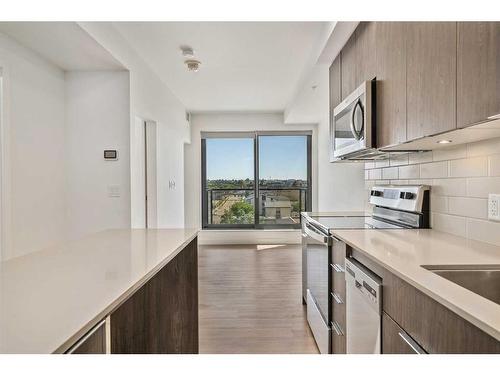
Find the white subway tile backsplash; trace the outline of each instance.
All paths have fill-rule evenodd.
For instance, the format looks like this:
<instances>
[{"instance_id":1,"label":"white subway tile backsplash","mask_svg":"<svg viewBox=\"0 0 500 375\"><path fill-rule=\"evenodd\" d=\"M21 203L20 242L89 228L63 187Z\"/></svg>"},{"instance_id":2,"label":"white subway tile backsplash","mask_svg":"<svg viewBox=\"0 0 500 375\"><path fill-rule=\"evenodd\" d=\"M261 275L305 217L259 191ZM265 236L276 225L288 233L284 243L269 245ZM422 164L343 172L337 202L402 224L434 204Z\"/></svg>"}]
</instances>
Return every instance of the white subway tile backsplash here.
<instances>
[{"instance_id":1,"label":"white subway tile backsplash","mask_svg":"<svg viewBox=\"0 0 500 375\"><path fill-rule=\"evenodd\" d=\"M438 150L434 150L433 153L433 159L434 161L438 161L458 159L466 158L467 154L467 149L466 145L460 145L458 146L448 147Z\"/></svg>"},{"instance_id":2,"label":"white subway tile backsplash","mask_svg":"<svg viewBox=\"0 0 500 375\"><path fill-rule=\"evenodd\" d=\"M445 232L464 237L466 237L466 218L464 217L450 215L438 213L432 213L431 224L432 228Z\"/></svg>"},{"instance_id":3,"label":"white subway tile backsplash","mask_svg":"<svg viewBox=\"0 0 500 375\"><path fill-rule=\"evenodd\" d=\"M466 178L454 178L452 179L435 179L430 185L432 186L431 190L436 194L440 195L453 196L466 196Z\"/></svg>"},{"instance_id":4,"label":"white subway tile backsplash","mask_svg":"<svg viewBox=\"0 0 500 375\"><path fill-rule=\"evenodd\" d=\"M423 164L420 165L420 178L443 178L448 177L448 161L442 161L440 162L435 162Z\"/></svg>"},{"instance_id":5,"label":"white subway tile backsplash","mask_svg":"<svg viewBox=\"0 0 500 375\"><path fill-rule=\"evenodd\" d=\"M489 157L489 171L488 175L491 176L500 176L500 155L494 155Z\"/></svg>"},{"instance_id":6,"label":"white subway tile backsplash","mask_svg":"<svg viewBox=\"0 0 500 375\"><path fill-rule=\"evenodd\" d=\"M418 153L413 153L409 154L409 164L415 164L432 162L433 160L433 152L416 152Z\"/></svg>"},{"instance_id":7,"label":"white subway tile backsplash","mask_svg":"<svg viewBox=\"0 0 500 375\"><path fill-rule=\"evenodd\" d=\"M390 161L390 166L395 166L408 165L409 161L409 155L407 154L403 154L405 155L399 155L391 156Z\"/></svg>"},{"instance_id":8,"label":"white subway tile backsplash","mask_svg":"<svg viewBox=\"0 0 500 375\"><path fill-rule=\"evenodd\" d=\"M381 179L382 178L382 174L381 169L372 169L370 170L369 171L369 178L370 180L374 180Z\"/></svg>"},{"instance_id":9,"label":"white subway tile backsplash","mask_svg":"<svg viewBox=\"0 0 500 375\"><path fill-rule=\"evenodd\" d=\"M467 217L483 219L487 219L487 207L488 201L487 199L479 198L453 197L448 197L448 210L450 214Z\"/></svg>"},{"instance_id":10,"label":"white subway tile backsplash","mask_svg":"<svg viewBox=\"0 0 500 375\"><path fill-rule=\"evenodd\" d=\"M500 223L487 221L487 198L490 193L500 194L500 138L426 152L411 153L406 155L396 155L387 160L365 163L365 186L367 193L365 200L366 208L370 210L368 190L375 185L402 185L406 184L415 185L431 185L431 227L435 229L461 236L498 245L500 246Z\"/></svg>"},{"instance_id":11,"label":"white subway tile backsplash","mask_svg":"<svg viewBox=\"0 0 500 375\"><path fill-rule=\"evenodd\" d=\"M488 161L487 157L474 157L476 158L454 160L450 161L450 177L473 177L488 176Z\"/></svg>"},{"instance_id":12,"label":"white subway tile backsplash","mask_svg":"<svg viewBox=\"0 0 500 375\"><path fill-rule=\"evenodd\" d=\"M472 157L489 155L496 154L500 153L500 138L494 138L488 140L477 142L467 144L467 157Z\"/></svg>"},{"instance_id":13,"label":"white subway tile backsplash","mask_svg":"<svg viewBox=\"0 0 500 375\"><path fill-rule=\"evenodd\" d=\"M448 197L436 195L431 193L431 208L432 212L445 213L449 212L448 211Z\"/></svg>"},{"instance_id":14,"label":"white subway tile backsplash","mask_svg":"<svg viewBox=\"0 0 500 375\"><path fill-rule=\"evenodd\" d=\"M433 184L433 180L431 179L417 179L415 180L408 180L408 184L411 185L427 185L432 187Z\"/></svg>"},{"instance_id":15,"label":"white subway tile backsplash","mask_svg":"<svg viewBox=\"0 0 500 375\"><path fill-rule=\"evenodd\" d=\"M375 167L378 168L389 167L390 163L389 159L385 159L381 160L376 160L375 163Z\"/></svg>"},{"instance_id":16,"label":"white subway tile backsplash","mask_svg":"<svg viewBox=\"0 0 500 375\"><path fill-rule=\"evenodd\" d=\"M484 198L488 198L488 194L493 193L500 194L500 177L482 177L478 178L467 178L467 196L472 197Z\"/></svg>"},{"instance_id":17,"label":"white subway tile backsplash","mask_svg":"<svg viewBox=\"0 0 500 375\"><path fill-rule=\"evenodd\" d=\"M400 166L399 169L399 178L402 179L418 179L420 176L420 167L417 165L409 165L407 166Z\"/></svg>"},{"instance_id":18,"label":"white subway tile backsplash","mask_svg":"<svg viewBox=\"0 0 500 375\"><path fill-rule=\"evenodd\" d=\"M468 238L484 242L487 242L495 245L500 246L500 223L483 220L475 219L467 219L467 236Z\"/></svg>"},{"instance_id":19,"label":"white subway tile backsplash","mask_svg":"<svg viewBox=\"0 0 500 375\"><path fill-rule=\"evenodd\" d=\"M391 167L389 168L383 168L382 171L382 179L398 179L398 168L396 167Z\"/></svg>"}]
</instances>

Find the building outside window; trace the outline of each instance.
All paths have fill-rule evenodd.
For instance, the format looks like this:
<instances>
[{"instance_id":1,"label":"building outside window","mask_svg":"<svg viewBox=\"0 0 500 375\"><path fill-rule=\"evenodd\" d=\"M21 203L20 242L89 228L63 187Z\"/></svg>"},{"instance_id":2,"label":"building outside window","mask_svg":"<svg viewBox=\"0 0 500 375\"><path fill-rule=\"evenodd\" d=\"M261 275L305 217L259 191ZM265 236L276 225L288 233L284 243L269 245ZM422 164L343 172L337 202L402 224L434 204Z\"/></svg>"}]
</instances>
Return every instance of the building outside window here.
<instances>
[{"instance_id":1,"label":"building outside window","mask_svg":"<svg viewBox=\"0 0 500 375\"><path fill-rule=\"evenodd\" d=\"M202 133L202 198L203 228L300 228L300 212L311 210L311 132L264 132L236 133Z\"/></svg>"}]
</instances>

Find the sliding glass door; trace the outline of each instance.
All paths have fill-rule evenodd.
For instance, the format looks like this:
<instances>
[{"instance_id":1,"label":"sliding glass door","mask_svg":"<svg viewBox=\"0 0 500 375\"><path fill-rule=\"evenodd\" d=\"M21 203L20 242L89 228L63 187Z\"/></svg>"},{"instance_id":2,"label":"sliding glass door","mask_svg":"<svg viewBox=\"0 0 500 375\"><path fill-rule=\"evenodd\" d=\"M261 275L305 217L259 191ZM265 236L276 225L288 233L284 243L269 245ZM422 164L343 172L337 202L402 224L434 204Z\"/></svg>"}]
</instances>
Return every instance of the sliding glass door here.
<instances>
[{"instance_id":1,"label":"sliding glass door","mask_svg":"<svg viewBox=\"0 0 500 375\"><path fill-rule=\"evenodd\" d=\"M310 179L308 174L309 154L308 150L309 136L305 135L261 135L257 136L258 148L258 195L259 199L258 212L258 227L288 227L300 226L300 212L306 211L309 198Z\"/></svg>"},{"instance_id":2,"label":"sliding glass door","mask_svg":"<svg viewBox=\"0 0 500 375\"><path fill-rule=\"evenodd\" d=\"M202 133L202 211L204 228L300 228L300 212L310 210L311 202L311 136L307 133L274 133L258 132L254 133Z\"/></svg>"}]
</instances>

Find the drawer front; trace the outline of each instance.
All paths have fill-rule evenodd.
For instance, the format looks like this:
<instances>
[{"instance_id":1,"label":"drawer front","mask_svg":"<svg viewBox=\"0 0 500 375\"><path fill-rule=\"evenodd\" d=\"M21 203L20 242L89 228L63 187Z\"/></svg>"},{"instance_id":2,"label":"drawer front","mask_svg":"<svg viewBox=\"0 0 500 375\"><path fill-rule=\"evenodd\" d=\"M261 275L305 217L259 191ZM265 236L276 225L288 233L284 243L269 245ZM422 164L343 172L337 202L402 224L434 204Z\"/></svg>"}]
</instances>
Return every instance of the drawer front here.
<instances>
[{"instance_id":1,"label":"drawer front","mask_svg":"<svg viewBox=\"0 0 500 375\"><path fill-rule=\"evenodd\" d=\"M332 308L332 314L333 318L332 325L332 350L334 354L346 354L346 339L345 335L346 329L346 317L345 300L336 292L331 292Z\"/></svg>"},{"instance_id":2,"label":"drawer front","mask_svg":"<svg viewBox=\"0 0 500 375\"><path fill-rule=\"evenodd\" d=\"M331 256L332 262L341 265L342 267L345 265L346 249L346 244L342 241L338 240L334 237L333 236L332 248L332 252Z\"/></svg>"},{"instance_id":3,"label":"drawer front","mask_svg":"<svg viewBox=\"0 0 500 375\"><path fill-rule=\"evenodd\" d=\"M341 327L339 323L334 320L331 324L332 326L332 335L331 333L332 341L332 353L335 354L346 354L346 346L345 329Z\"/></svg>"},{"instance_id":4,"label":"drawer front","mask_svg":"<svg viewBox=\"0 0 500 375\"><path fill-rule=\"evenodd\" d=\"M332 272L332 281L331 290L335 293L340 296L343 301L345 301L345 266L342 266L336 263L332 263L334 264L331 264Z\"/></svg>"}]
</instances>

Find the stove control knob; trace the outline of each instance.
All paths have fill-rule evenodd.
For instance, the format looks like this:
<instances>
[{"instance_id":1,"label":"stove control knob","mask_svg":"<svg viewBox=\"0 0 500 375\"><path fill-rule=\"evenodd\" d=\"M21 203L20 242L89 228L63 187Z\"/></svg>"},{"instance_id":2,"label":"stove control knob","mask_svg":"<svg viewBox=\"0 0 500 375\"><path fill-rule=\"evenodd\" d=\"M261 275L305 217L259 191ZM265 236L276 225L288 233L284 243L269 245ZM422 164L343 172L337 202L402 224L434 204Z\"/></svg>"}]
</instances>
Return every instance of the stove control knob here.
<instances>
[{"instance_id":1,"label":"stove control knob","mask_svg":"<svg viewBox=\"0 0 500 375\"><path fill-rule=\"evenodd\" d=\"M405 199L409 200L414 199L415 194L410 192L405 192L404 196L404 200Z\"/></svg>"}]
</instances>

